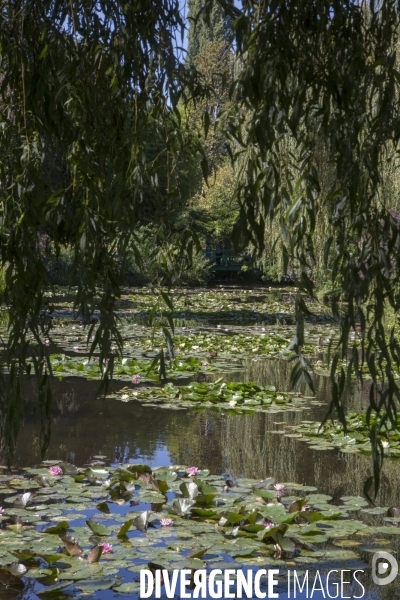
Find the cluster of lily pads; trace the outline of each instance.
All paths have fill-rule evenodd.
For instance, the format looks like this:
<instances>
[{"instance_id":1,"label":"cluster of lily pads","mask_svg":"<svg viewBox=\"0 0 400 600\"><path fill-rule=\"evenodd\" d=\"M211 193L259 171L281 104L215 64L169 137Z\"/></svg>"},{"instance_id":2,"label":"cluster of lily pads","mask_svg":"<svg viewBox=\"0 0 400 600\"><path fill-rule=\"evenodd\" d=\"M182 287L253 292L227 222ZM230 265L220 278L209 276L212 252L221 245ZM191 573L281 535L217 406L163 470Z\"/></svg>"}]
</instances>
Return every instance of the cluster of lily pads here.
<instances>
[{"instance_id":1,"label":"cluster of lily pads","mask_svg":"<svg viewBox=\"0 0 400 600\"><path fill-rule=\"evenodd\" d=\"M241 568L245 565L260 567L275 565L283 569L311 565L315 568L365 568L365 557L371 552L391 549L390 535L400 534L400 511L392 506L370 510L362 498L344 497L340 506L333 505L331 496L318 494L316 488L289 482L277 483L270 477L260 481L249 479L234 479L228 475L213 475L196 467L173 466L152 468L142 464L109 465L106 457L99 457L82 469L65 462L47 461L38 467L0 475L1 520L0 582L19 590L27 582L34 582L35 593L43 598L63 589L90 598L97 590L111 589L118 594L137 592L140 568L162 569ZM378 524L368 525L363 516L377 515ZM348 515L358 510L360 518Z\"/></svg>"},{"instance_id":2,"label":"cluster of lily pads","mask_svg":"<svg viewBox=\"0 0 400 600\"><path fill-rule=\"evenodd\" d=\"M351 413L346 416L347 430L345 434L342 424L335 420L326 422L323 426L320 422L306 420L297 425L287 426L287 429L283 432L285 436L295 437L310 444L311 448L319 450L327 450L337 448L342 452L353 453L371 454L371 445L369 437L369 430L366 423L365 415L355 413ZM400 435L398 432L400 428L400 416L397 416L398 428L394 431L390 420L387 424L387 429L382 427L378 433L384 453L389 457L396 458L400 458ZM375 421L373 415L371 417L371 426Z\"/></svg>"},{"instance_id":3,"label":"cluster of lily pads","mask_svg":"<svg viewBox=\"0 0 400 600\"><path fill-rule=\"evenodd\" d=\"M275 413L290 410L301 410L308 401L307 398L298 393L287 393L277 392L275 386L260 386L253 383L225 383L220 379L214 382L193 382L186 386L179 386L169 383L162 387L140 388L136 390L126 387L108 396L125 402L136 401L152 406L160 406L164 408L186 408L190 407L213 408L219 410L228 410L233 413L241 413L257 411Z\"/></svg>"},{"instance_id":4,"label":"cluster of lily pads","mask_svg":"<svg viewBox=\"0 0 400 600\"><path fill-rule=\"evenodd\" d=\"M228 372L241 369L238 364L221 361L209 362L190 356L185 357L181 356L166 362L166 370L169 377L176 379L188 377L199 371L210 372ZM90 380L101 378L101 370L97 358L79 357L70 357L63 354L53 354L50 358L53 371L58 377L75 376L83 377ZM139 383L142 381L159 381L159 366L152 366L152 360L142 360L125 357L123 358L115 358L114 363L113 378L122 381L132 381L132 383Z\"/></svg>"},{"instance_id":5,"label":"cluster of lily pads","mask_svg":"<svg viewBox=\"0 0 400 600\"><path fill-rule=\"evenodd\" d=\"M294 304L297 288L260 288L256 289L226 288L221 287L216 289L177 289L170 291L173 302L173 318L183 318L199 322L207 322L218 323L218 319L225 323L234 324L241 324L255 322L263 322L268 325L279 322L291 323L294 319ZM130 317L148 317L153 307L156 296L151 288L144 288L133 290L127 287L117 304L121 316ZM67 315L73 304L73 295L69 296L64 289L60 288L52 292L48 292L49 311L55 316ZM313 321L320 323L328 323L333 322L333 317L323 311L318 303L307 301L310 311L314 314Z\"/></svg>"},{"instance_id":6,"label":"cluster of lily pads","mask_svg":"<svg viewBox=\"0 0 400 600\"><path fill-rule=\"evenodd\" d=\"M222 288L215 290L176 290L172 293L174 309L174 317L179 318L186 318L200 322L205 321L214 322L221 318L228 323L256 322L262 320L269 324L282 320L289 322L293 319L293 312L295 292L293 288L283 289L279 291L276 297L271 294L271 290L265 290L227 289ZM152 307L154 296L151 292L146 293L142 289L140 293L124 295L120 302L120 309L124 311L131 306L143 316L149 313Z\"/></svg>"}]
</instances>

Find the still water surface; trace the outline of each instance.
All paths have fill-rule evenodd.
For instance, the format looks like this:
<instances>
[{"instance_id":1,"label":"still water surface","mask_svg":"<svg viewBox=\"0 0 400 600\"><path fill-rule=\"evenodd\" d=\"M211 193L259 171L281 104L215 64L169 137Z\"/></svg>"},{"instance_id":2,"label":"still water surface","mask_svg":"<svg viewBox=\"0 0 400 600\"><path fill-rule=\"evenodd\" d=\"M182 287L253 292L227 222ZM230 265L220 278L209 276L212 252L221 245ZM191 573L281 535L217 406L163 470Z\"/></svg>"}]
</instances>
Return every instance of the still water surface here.
<instances>
[{"instance_id":1,"label":"still water surface","mask_svg":"<svg viewBox=\"0 0 400 600\"><path fill-rule=\"evenodd\" d=\"M81 466L88 462L96 455L105 455L114 462L131 462L144 461L152 466L173 464L192 465L208 469L215 474L227 472L236 477L264 478L272 475L279 481L289 481L316 486L320 492L331 495L338 501L341 496L362 495L364 482L371 473L371 457L330 450L321 451L313 450L306 443L272 432L280 429L280 423L297 424L303 419L316 420L324 416L329 398L329 379L321 376L316 379L316 398L323 403L320 407L310 403L309 407L298 412L282 412L277 414L231 415L210 410L171 410L144 406L135 402L125 403L111 399L94 398L99 384L74 377L55 382L51 429L51 442L45 458L65 460ZM230 380L255 382L262 385L271 384L283 391L290 389L290 365L281 361L259 360L247 362L243 372L230 375ZM34 394L32 390L28 403L14 462L17 467L31 466L40 462L40 424L35 418ZM400 461L386 461L382 477L382 484L377 503L383 506L400 506ZM356 390L348 390L348 408L360 410L366 404L367 390L362 395Z\"/></svg>"}]
</instances>

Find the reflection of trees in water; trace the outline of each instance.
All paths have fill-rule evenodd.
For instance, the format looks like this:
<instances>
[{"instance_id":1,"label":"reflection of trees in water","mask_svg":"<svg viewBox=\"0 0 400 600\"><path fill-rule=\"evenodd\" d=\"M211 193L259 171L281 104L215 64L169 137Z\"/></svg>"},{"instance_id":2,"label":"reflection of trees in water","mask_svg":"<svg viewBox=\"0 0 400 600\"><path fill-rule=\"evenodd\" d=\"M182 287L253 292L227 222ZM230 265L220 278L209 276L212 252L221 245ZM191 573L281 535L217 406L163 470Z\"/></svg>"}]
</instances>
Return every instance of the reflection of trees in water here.
<instances>
[{"instance_id":1,"label":"reflection of trees in water","mask_svg":"<svg viewBox=\"0 0 400 600\"><path fill-rule=\"evenodd\" d=\"M63 381L56 381L52 417L52 437L46 458L74 461L79 465L87 463L93 455L103 454L118 462L146 459L150 462L162 461L209 468L215 474L229 469L232 475L262 478L271 475L282 481L292 481L316 486L320 492L329 493L337 499L344 495L362 495L363 484L371 472L371 458L359 455L345 454L334 451L314 451L305 443L270 432L280 428L279 423L283 421L291 425L300 423L303 419L318 420L325 414L326 405L296 412L283 412L274 414L230 415L213 411L170 410L95 398L98 383L73 378ZM243 372L231 374L230 379L240 381L256 381L263 385L271 384L282 390L288 390L291 364L274 360L255 361L248 359ZM34 418L35 411L34 392L30 390L21 434L14 462L20 466L28 466L40 462L40 424ZM400 487L400 461L386 461L382 478L382 489L378 501L381 505L400 504L397 492ZM316 397L323 402L329 401L329 377L316 377ZM353 404L362 404L366 391L361 395L353 395Z\"/></svg>"},{"instance_id":2,"label":"reflection of trees in water","mask_svg":"<svg viewBox=\"0 0 400 600\"><path fill-rule=\"evenodd\" d=\"M221 472L222 466L221 441L221 420L223 421L225 417L219 413L211 411L203 411L199 412L189 411L175 411L175 418L168 423L168 449L170 453L172 461L176 464L196 465L203 468L207 468L216 473ZM185 421L181 420L184 415Z\"/></svg>"},{"instance_id":3,"label":"reflection of trees in water","mask_svg":"<svg viewBox=\"0 0 400 600\"><path fill-rule=\"evenodd\" d=\"M269 476L273 476L280 481L289 481L316 486L321 493L328 493L338 501L342 495L362 495L364 482L371 473L371 458L363 455L342 453L329 450L323 451L313 450L305 443L292 438L287 438L280 434L271 434L267 432L275 427L273 421L287 420L287 414L283 418L278 415L260 415L255 416L241 416L227 419L222 430L222 444L228 460L228 468L235 477L245 476L260 479ZM398 505L400 501L399 493L400 487L400 461L385 461L382 477L382 487L377 501L382 505ZM293 422L297 422L305 417L300 412L294 415Z\"/></svg>"},{"instance_id":4,"label":"reflection of trees in water","mask_svg":"<svg viewBox=\"0 0 400 600\"><path fill-rule=\"evenodd\" d=\"M80 403L74 387L73 389L62 394L56 396L55 400L56 400L55 404L57 410L60 415L71 412L75 412L79 410Z\"/></svg>"},{"instance_id":5,"label":"reflection of trees in water","mask_svg":"<svg viewBox=\"0 0 400 600\"><path fill-rule=\"evenodd\" d=\"M170 454L171 460L177 463L196 464L219 471L221 463L219 424L220 417L217 413L201 412L144 407L136 403L125 403L112 400L94 399L98 383L75 379L60 382L56 381L52 417L51 441L46 458L72 461L72 456L78 465L88 462L93 455L103 454L118 462L147 459L153 463L159 450L164 450L164 456ZM35 420L34 401L34 392L30 390L23 427L23 433L20 437L14 463L23 466L31 465L40 461L40 424ZM65 393L66 386L70 386L69 391Z\"/></svg>"}]
</instances>

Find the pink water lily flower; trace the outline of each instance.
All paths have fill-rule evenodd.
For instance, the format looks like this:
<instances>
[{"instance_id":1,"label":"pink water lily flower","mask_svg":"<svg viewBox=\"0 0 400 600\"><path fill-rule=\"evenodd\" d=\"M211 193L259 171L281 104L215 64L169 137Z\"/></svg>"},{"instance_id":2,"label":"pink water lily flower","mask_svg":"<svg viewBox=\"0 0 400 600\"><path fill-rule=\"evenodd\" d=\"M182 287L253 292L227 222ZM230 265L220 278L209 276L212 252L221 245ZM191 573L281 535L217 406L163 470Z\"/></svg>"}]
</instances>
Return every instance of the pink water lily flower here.
<instances>
[{"instance_id":1,"label":"pink water lily flower","mask_svg":"<svg viewBox=\"0 0 400 600\"><path fill-rule=\"evenodd\" d=\"M103 554L113 553L113 545L107 542L102 542L97 545L103 547Z\"/></svg>"},{"instance_id":2,"label":"pink water lily flower","mask_svg":"<svg viewBox=\"0 0 400 600\"><path fill-rule=\"evenodd\" d=\"M163 518L162 520L161 518L161 525L164 526L171 526L173 522L171 519L167 518Z\"/></svg>"},{"instance_id":3,"label":"pink water lily flower","mask_svg":"<svg viewBox=\"0 0 400 600\"><path fill-rule=\"evenodd\" d=\"M308 505L303 505L301 509L301 511L308 511L311 507Z\"/></svg>"},{"instance_id":4,"label":"pink water lily flower","mask_svg":"<svg viewBox=\"0 0 400 600\"><path fill-rule=\"evenodd\" d=\"M202 364L202 366L207 366L210 364L206 361L203 361Z\"/></svg>"},{"instance_id":5,"label":"pink water lily flower","mask_svg":"<svg viewBox=\"0 0 400 600\"><path fill-rule=\"evenodd\" d=\"M135 373L132 377L132 383L137 384L141 383L140 382L140 375L136 374Z\"/></svg>"},{"instance_id":6,"label":"pink water lily flower","mask_svg":"<svg viewBox=\"0 0 400 600\"><path fill-rule=\"evenodd\" d=\"M276 484L275 483L274 488L275 490L280 492L284 490L285 489L285 485L280 483Z\"/></svg>"},{"instance_id":7,"label":"pink water lily flower","mask_svg":"<svg viewBox=\"0 0 400 600\"><path fill-rule=\"evenodd\" d=\"M0 507L0 515L3 515L4 513L4 508L2 507Z\"/></svg>"},{"instance_id":8,"label":"pink water lily flower","mask_svg":"<svg viewBox=\"0 0 400 600\"><path fill-rule=\"evenodd\" d=\"M269 521L264 521L263 525L267 528L275 526L274 525L274 523Z\"/></svg>"},{"instance_id":9,"label":"pink water lily flower","mask_svg":"<svg viewBox=\"0 0 400 600\"><path fill-rule=\"evenodd\" d=\"M49 468L49 470L50 474L54 476L61 476L63 473L62 468L58 466L53 466Z\"/></svg>"},{"instance_id":10,"label":"pink water lily flower","mask_svg":"<svg viewBox=\"0 0 400 600\"><path fill-rule=\"evenodd\" d=\"M197 467L193 466L188 468L187 469L186 471L190 477L196 476L199 472L199 469Z\"/></svg>"},{"instance_id":11,"label":"pink water lily flower","mask_svg":"<svg viewBox=\"0 0 400 600\"><path fill-rule=\"evenodd\" d=\"M278 497L282 496L284 492L285 488L285 485L280 483L274 485L274 488Z\"/></svg>"}]
</instances>

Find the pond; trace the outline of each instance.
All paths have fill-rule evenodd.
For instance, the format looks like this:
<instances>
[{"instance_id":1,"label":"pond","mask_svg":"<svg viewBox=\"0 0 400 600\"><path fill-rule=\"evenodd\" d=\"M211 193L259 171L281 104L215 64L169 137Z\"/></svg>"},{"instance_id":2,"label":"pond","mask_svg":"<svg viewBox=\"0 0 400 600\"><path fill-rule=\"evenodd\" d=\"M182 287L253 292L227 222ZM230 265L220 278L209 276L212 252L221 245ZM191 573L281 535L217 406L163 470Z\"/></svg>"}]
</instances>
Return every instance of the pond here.
<instances>
[{"instance_id":1,"label":"pond","mask_svg":"<svg viewBox=\"0 0 400 600\"><path fill-rule=\"evenodd\" d=\"M143 403L141 390L155 380L138 374L120 372L107 398L95 398L98 383L90 373L74 376L85 352L79 325L65 320L57 324L51 349L60 364L57 350L67 357L54 383L50 444L45 458L55 463L42 464L40 449L40 425L35 416L35 394L32 380L27 383L26 410L13 463L14 482L4 470L3 490L3 550L2 565L7 566L10 552L14 562L29 570L23 573L3 572L3 580L8 586L0 598L34 599L83 597L106 599L138 596L138 569L153 563L172 568L278 567L283 574L289 569L321 569L323 579L329 569L365 569L365 598L395 598L398 580L387 586L375 586L370 577L372 553L379 550L397 552L400 528L387 514L387 508L400 505L400 460L386 460L376 509L370 509L362 497L364 482L371 473L371 457L357 451L350 442L339 448L320 445L308 437L299 440L298 425L323 419L330 397L329 378L315 374L315 399L303 385L297 398L285 405L274 397L269 407L241 404L247 393L227 396L228 407L221 403L221 393L215 405L169 401L158 406L152 391L149 403ZM290 392L290 365L283 359L271 360L283 347L277 338L290 339L292 292L228 290L223 305L213 291L187 294L190 298L179 299L177 313L177 337L187 352L204 366L171 373L175 385L221 386L221 382L256 383L265 393L272 385L283 395ZM130 291L122 302L127 356L137 359L139 350L152 351L146 324L147 297ZM82 556L106 541L111 541L114 552L102 556L83 572L64 536L73 535L83 549ZM309 324L310 348L313 337L336 333L328 315L318 314L318 324ZM367 403L368 383L362 393L348 389L347 410L359 413ZM236 520L224 522L228 510L244 515L234 536ZM9 493L35 493L25 506ZM304 497L311 508L288 517ZM262 539L266 522L282 528ZM58 315L67 320L69 313L59 296ZM49 475L49 467L62 463L60 478ZM48 535L34 536L56 524L67 525ZM154 472L152 477L136 466L129 475L129 465L146 465ZM13 551L38 549L35 556L23 557ZM194 480L184 471L192 465L200 471ZM142 528L132 521L145 514L148 521ZM193 498L186 485L193 480L197 489ZM172 519L172 526L160 526L161 516ZM104 537L98 534L98 524L109 529ZM125 535L117 535L124 522L129 525ZM239 485L226 490L226 480ZM10 516L23 521L10 525ZM22 574L25 589L17 588ZM273 488L282 481L282 493ZM319 346L315 359L323 359ZM355 598L361 590L349 589ZM276 552L277 535L282 549ZM249 344L258 350L250 355ZM259 515L253 524L250 513ZM27 480L17 479L25 471ZM268 345L264 340L274 331ZM175 469L154 470L173 465ZM53 562L47 556L58 553ZM280 597L285 598L285 582ZM70 471L75 464L81 471Z\"/></svg>"}]
</instances>

